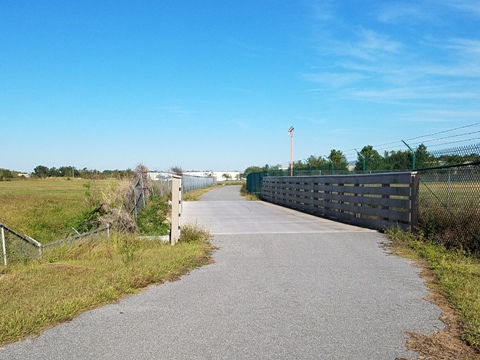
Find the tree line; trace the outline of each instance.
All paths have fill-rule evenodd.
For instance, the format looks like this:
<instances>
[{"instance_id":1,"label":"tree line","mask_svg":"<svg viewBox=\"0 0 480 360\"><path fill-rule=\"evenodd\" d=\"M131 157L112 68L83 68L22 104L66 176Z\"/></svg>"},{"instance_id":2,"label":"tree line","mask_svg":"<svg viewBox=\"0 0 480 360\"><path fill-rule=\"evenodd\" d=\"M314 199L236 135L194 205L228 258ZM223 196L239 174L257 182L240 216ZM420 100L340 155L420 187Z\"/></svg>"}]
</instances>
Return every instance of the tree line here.
<instances>
[{"instance_id":1,"label":"tree line","mask_svg":"<svg viewBox=\"0 0 480 360\"><path fill-rule=\"evenodd\" d=\"M361 150L357 152L357 161L353 164L349 164L345 156L341 150L331 149L329 156L319 156L311 155L307 159L295 161L294 166L295 171L318 170L328 170L338 172L345 172L353 170L357 172L386 171L406 171L414 169L418 169L461 164L468 163L480 162L480 154L464 154L466 155L455 154L435 156L435 154L429 152L424 144L420 144L414 151L407 150L391 151L385 151L382 156L372 145L364 146ZM245 169L243 176L253 172L261 172L271 170L280 170L285 169L280 165L276 165L272 166L267 165L263 166L251 166Z\"/></svg>"},{"instance_id":2,"label":"tree line","mask_svg":"<svg viewBox=\"0 0 480 360\"><path fill-rule=\"evenodd\" d=\"M108 170L100 171L93 169L93 170L85 168L77 168L73 166L49 167L43 165L39 165L34 168L32 173L28 174L30 177L39 179L52 177L75 178L95 179L116 178L122 179L123 178L128 177L134 172L130 169L122 170ZM26 178L25 174L17 171L0 168L0 181L7 181L17 179L22 179Z\"/></svg>"}]
</instances>

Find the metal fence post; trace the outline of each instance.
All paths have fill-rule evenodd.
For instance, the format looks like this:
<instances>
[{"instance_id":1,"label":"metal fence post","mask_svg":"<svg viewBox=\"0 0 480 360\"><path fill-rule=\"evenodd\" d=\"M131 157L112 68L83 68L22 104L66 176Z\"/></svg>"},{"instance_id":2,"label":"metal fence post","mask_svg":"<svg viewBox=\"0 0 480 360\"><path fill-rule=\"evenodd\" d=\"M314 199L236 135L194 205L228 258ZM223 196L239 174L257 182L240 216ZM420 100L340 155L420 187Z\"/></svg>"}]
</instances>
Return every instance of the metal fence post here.
<instances>
[{"instance_id":1,"label":"metal fence post","mask_svg":"<svg viewBox=\"0 0 480 360\"><path fill-rule=\"evenodd\" d=\"M6 267L7 263L6 245L5 238L4 228L2 225L1 228L2 244L3 254L4 264Z\"/></svg>"},{"instance_id":2,"label":"metal fence post","mask_svg":"<svg viewBox=\"0 0 480 360\"><path fill-rule=\"evenodd\" d=\"M182 176L172 175L172 211L171 224L170 239L171 245L175 245L178 241L180 236L180 224L181 210L182 188Z\"/></svg>"},{"instance_id":3,"label":"metal fence post","mask_svg":"<svg viewBox=\"0 0 480 360\"><path fill-rule=\"evenodd\" d=\"M420 177L418 172L412 172L411 179L411 204L410 208L411 214L411 222L410 220L411 231L414 231L417 225L418 221L419 199L419 183Z\"/></svg>"}]
</instances>

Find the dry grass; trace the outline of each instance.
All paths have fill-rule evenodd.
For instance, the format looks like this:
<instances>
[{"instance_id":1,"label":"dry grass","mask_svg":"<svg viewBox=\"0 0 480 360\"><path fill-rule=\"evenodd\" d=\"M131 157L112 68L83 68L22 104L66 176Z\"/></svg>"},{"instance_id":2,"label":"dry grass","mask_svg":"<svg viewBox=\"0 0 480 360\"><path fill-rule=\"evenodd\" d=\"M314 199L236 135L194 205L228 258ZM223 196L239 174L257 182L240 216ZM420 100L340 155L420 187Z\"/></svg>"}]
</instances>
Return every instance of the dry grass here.
<instances>
[{"instance_id":1,"label":"dry grass","mask_svg":"<svg viewBox=\"0 0 480 360\"><path fill-rule=\"evenodd\" d=\"M419 360L444 359L454 360L461 359L480 359L480 261L457 251L448 250L439 245L426 242L410 233L393 230L387 233L392 240L390 246L395 253L414 259L422 269L422 275L431 291L431 295L429 299L442 309L443 313L441 319L446 325L446 329L431 335L408 333L410 338L407 344L408 348L419 353Z\"/></svg>"}]
</instances>

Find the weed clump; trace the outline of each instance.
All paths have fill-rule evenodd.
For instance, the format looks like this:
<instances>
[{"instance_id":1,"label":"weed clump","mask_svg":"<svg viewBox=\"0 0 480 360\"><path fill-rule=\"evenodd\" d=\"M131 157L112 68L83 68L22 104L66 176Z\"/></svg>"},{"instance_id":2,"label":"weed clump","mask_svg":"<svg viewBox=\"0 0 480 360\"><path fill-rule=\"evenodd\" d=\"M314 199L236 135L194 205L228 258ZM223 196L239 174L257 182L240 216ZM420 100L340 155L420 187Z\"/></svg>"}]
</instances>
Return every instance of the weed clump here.
<instances>
[{"instance_id":1,"label":"weed clump","mask_svg":"<svg viewBox=\"0 0 480 360\"><path fill-rule=\"evenodd\" d=\"M210 234L208 230L196 224L187 224L182 226L180 235L179 242L191 243L198 242L207 242L210 238Z\"/></svg>"},{"instance_id":2,"label":"weed clump","mask_svg":"<svg viewBox=\"0 0 480 360\"><path fill-rule=\"evenodd\" d=\"M449 249L455 249L465 251L474 255L480 256L480 209L477 204L471 204L460 208L431 207L425 206L420 206L417 228L423 234L425 238L442 245Z\"/></svg>"},{"instance_id":3,"label":"weed clump","mask_svg":"<svg viewBox=\"0 0 480 360\"><path fill-rule=\"evenodd\" d=\"M147 204L145 208L137 215L137 225L139 230L142 235L168 235L170 227L169 216L170 209L167 198L158 196L152 198Z\"/></svg>"}]
</instances>

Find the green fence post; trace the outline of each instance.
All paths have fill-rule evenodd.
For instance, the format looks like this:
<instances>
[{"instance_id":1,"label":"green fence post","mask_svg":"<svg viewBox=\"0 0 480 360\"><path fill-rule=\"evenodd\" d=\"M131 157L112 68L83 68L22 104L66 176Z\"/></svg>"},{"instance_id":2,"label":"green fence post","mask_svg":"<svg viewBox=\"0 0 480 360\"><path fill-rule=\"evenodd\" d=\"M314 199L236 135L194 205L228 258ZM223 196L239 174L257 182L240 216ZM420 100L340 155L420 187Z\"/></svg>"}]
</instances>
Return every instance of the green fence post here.
<instances>
[{"instance_id":1,"label":"green fence post","mask_svg":"<svg viewBox=\"0 0 480 360\"><path fill-rule=\"evenodd\" d=\"M330 163L330 167L331 175L335 174L334 173L334 164L332 160L328 157L324 155L325 159Z\"/></svg>"},{"instance_id":2,"label":"green fence post","mask_svg":"<svg viewBox=\"0 0 480 360\"><path fill-rule=\"evenodd\" d=\"M414 150L403 140L401 140L408 148L411 151L412 155L412 170L414 171L416 168L416 155Z\"/></svg>"}]
</instances>

